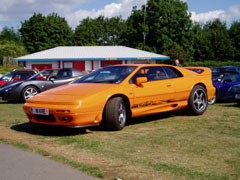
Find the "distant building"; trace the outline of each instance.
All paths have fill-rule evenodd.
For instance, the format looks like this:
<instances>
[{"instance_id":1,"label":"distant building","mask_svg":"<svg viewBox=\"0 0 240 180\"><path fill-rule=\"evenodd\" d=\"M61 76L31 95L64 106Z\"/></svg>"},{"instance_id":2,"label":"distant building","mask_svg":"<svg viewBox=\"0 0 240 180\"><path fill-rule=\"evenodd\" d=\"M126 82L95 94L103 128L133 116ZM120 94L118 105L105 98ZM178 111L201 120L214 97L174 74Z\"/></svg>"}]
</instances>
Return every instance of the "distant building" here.
<instances>
[{"instance_id":1,"label":"distant building","mask_svg":"<svg viewBox=\"0 0 240 180\"><path fill-rule=\"evenodd\" d=\"M62 46L27 55L17 58L18 63L23 65L26 69L32 69L36 68L40 70L48 68L58 68L69 67L78 69L84 71L92 71L97 69L101 67L118 64L136 64L143 63L143 64L147 63L156 64L160 60L168 60L170 57L158 54L149 52L127 47L121 46Z\"/></svg>"}]
</instances>

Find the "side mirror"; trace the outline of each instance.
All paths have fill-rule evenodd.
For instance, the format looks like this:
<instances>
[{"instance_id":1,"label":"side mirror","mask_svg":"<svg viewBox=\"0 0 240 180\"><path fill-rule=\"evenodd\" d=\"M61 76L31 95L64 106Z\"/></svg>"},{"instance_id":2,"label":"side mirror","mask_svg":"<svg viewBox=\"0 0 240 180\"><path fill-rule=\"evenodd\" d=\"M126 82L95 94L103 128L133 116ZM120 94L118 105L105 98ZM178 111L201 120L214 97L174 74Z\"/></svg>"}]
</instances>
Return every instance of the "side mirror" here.
<instances>
[{"instance_id":1,"label":"side mirror","mask_svg":"<svg viewBox=\"0 0 240 180\"><path fill-rule=\"evenodd\" d=\"M142 84L147 82L147 80L148 82L147 77L137 77L136 80L136 84L139 86L143 85Z\"/></svg>"}]
</instances>

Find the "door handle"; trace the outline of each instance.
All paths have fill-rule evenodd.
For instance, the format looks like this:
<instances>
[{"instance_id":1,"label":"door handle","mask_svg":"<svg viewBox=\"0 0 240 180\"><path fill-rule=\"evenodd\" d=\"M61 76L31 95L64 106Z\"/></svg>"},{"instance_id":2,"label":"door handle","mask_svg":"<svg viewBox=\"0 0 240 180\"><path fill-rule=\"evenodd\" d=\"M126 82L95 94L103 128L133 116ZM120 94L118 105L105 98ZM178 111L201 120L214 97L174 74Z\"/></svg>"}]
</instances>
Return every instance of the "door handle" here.
<instances>
[{"instance_id":1,"label":"door handle","mask_svg":"<svg viewBox=\"0 0 240 180\"><path fill-rule=\"evenodd\" d=\"M167 87L171 87L171 84L168 84Z\"/></svg>"}]
</instances>

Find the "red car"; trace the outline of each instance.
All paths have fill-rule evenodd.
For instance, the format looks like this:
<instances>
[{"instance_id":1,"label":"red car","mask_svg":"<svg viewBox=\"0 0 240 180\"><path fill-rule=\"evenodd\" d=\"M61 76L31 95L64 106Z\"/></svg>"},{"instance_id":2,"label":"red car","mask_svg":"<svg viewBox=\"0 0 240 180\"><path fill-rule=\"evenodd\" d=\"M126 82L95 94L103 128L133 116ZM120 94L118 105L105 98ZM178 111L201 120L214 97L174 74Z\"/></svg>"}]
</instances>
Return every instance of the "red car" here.
<instances>
[{"instance_id":1,"label":"red car","mask_svg":"<svg viewBox=\"0 0 240 180\"><path fill-rule=\"evenodd\" d=\"M15 70L2 76L0 79L0 86L1 86L7 83L12 81L25 80L29 78L38 72L34 71L36 70L29 69L26 69L22 70Z\"/></svg>"}]
</instances>

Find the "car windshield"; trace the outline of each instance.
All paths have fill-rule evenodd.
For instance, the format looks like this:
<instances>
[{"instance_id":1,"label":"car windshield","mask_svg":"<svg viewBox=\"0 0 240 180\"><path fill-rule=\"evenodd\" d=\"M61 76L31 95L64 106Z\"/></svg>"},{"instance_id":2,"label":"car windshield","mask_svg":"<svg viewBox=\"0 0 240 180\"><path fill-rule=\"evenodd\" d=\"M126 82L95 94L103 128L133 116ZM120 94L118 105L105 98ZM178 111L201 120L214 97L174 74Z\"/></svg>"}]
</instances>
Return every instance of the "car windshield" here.
<instances>
[{"instance_id":1,"label":"car windshield","mask_svg":"<svg viewBox=\"0 0 240 180\"><path fill-rule=\"evenodd\" d=\"M54 75L52 74L56 71L54 70L44 70L40 72L33 76L28 79L29 80L47 80L49 76L50 78L50 75Z\"/></svg>"},{"instance_id":2,"label":"car windshield","mask_svg":"<svg viewBox=\"0 0 240 180\"><path fill-rule=\"evenodd\" d=\"M226 72L221 74L217 77L216 78L217 83L218 82L222 82L224 80L230 80L232 82L240 82L240 77L238 73L232 72Z\"/></svg>"},{"instance_id":3,"label":"car windshield","mask_svg":"<svg viewBox=\"0 0 240 180\"><path fill-rule=\"evenodd\" d=\"M106 83L115 84L119 84L132 72L138 67L134 66L112 66L110 67L105 67L91 73L76 81L73 83Z\"/></svg>"},{"instance_id":4,"label":"car windshield","mask_svg":"<svg viewBox=\"0 0 240 180\"><path fill-rule=\"evenodd\" d=\"M8 73L4 75L0 78L0 80L5 81L11 81L13 76L13 72L9 72L11 73Z\"/></svg>"}]
</instances>

